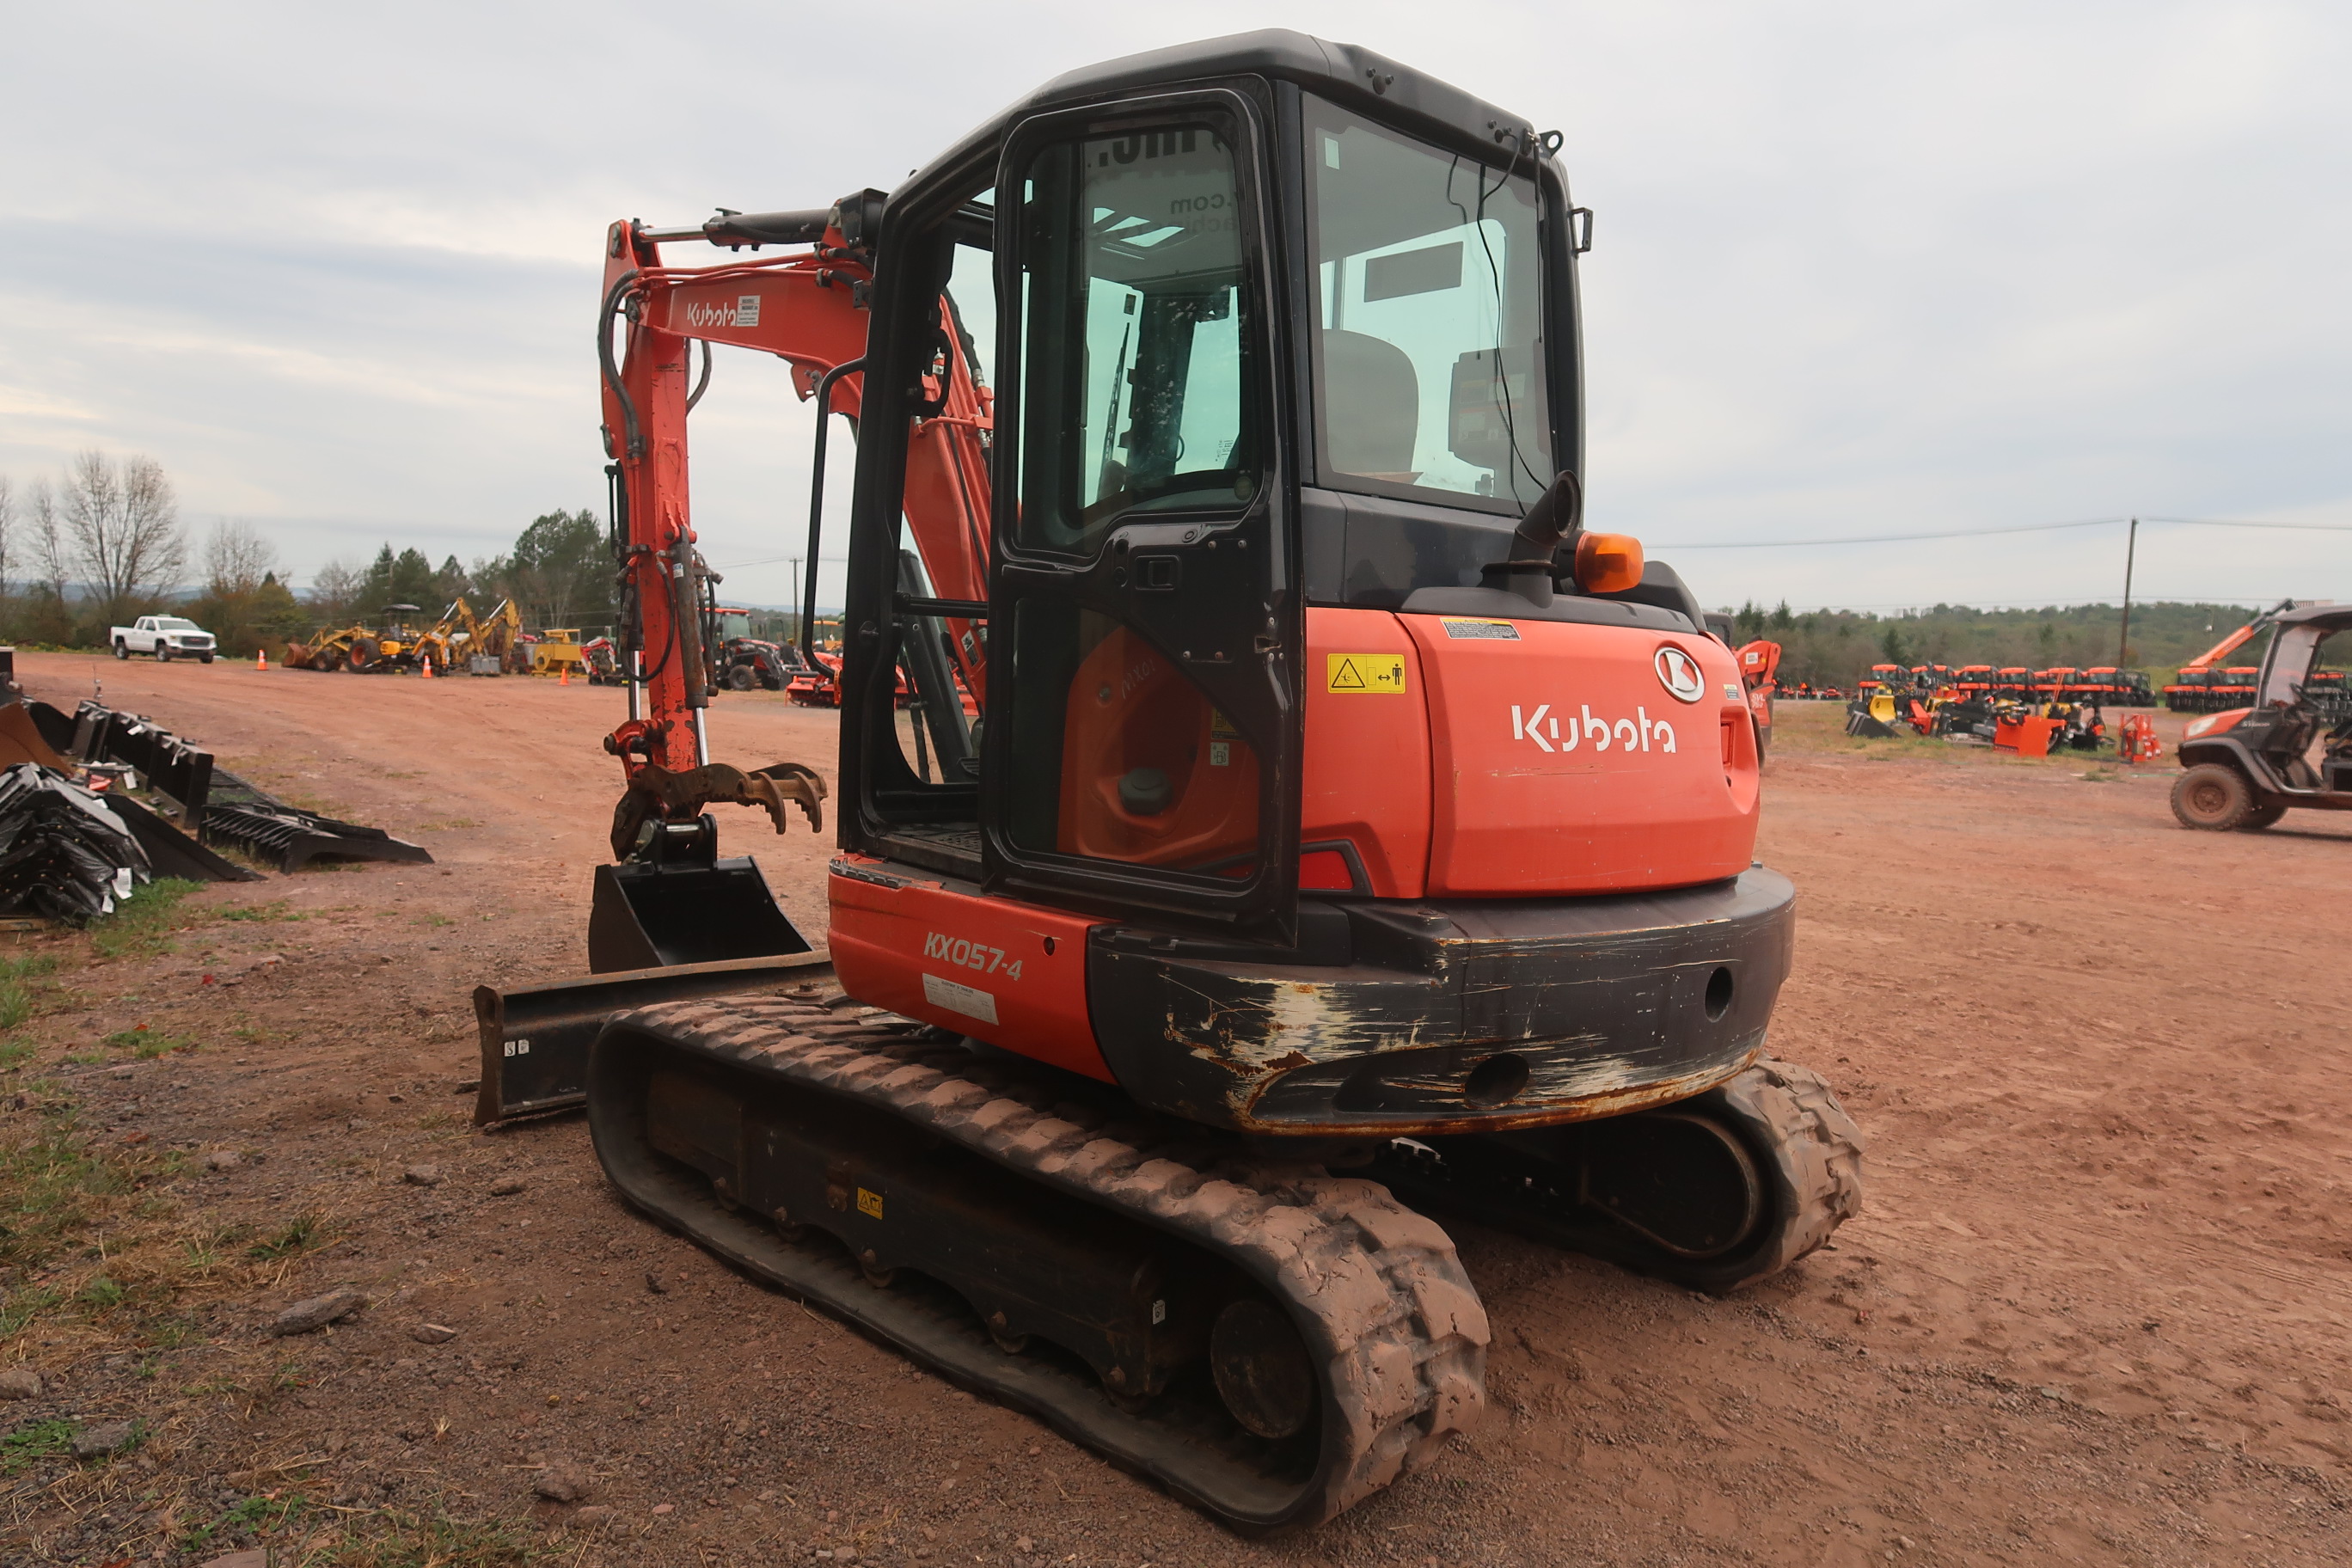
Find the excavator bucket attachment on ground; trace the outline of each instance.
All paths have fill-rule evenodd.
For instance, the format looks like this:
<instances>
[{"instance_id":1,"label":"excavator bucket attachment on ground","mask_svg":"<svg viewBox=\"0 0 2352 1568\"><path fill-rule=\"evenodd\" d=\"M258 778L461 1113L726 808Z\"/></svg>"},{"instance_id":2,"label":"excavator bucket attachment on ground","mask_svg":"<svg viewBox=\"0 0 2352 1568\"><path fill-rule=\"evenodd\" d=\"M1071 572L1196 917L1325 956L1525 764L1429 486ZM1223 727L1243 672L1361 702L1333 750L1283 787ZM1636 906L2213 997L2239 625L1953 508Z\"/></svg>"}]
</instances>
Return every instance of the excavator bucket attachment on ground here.
<instances>
[{"instance_id":1,"label":"excavator bucket attachment on ground","mask_svg":"<svg viewBox=\"0 0 2352 1568\"><path fill-rule=\"evenodd\" d=\"M708 999L724 994L773 992L791 997L819 998L837 991L828 956L820 950L787 955L633 971L504 990L489 985L478 986L475 994L482 1066L474 1121L480 1126L577 1107L583 1102L590 1047L608 1019L618 1013L667 1002Z\"/></svg>"},{"instance_id":2,"label":"excavator bucket attachment on ground","mask_svg":"<svg viewBox=\"0 0 2352 1568\"><path fill-rule=\"evenodd\" d=\"M812 946L780 909L754 859L745 856L698 864L607 864L596 868L589 934L590 970L598 973L807 953Z\"/></svg>"}]
</instances>

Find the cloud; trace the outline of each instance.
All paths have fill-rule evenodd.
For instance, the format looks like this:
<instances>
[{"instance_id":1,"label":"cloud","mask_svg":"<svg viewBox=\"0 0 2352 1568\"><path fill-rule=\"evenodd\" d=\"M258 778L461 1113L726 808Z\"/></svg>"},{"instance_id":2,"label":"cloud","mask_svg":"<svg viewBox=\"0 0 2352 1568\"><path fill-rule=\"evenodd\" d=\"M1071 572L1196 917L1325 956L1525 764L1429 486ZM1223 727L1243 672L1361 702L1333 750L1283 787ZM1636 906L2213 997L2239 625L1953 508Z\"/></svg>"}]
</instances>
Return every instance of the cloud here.
<instances>
[{"instance_id":1,"label":"cloud","mask_svg":"<svg viewBox=\"0 0 2352 1568\"><path fill-rule=\"evenodd\" d=\"M2352 237L2352 14L2325 2L1595 4L1317 4L1273 19L1382 50L1565 132L1564 165L1599 226L1582 274L1593 516L1659 540L1822 537L2131 513L2352 519L2352 302L2341 280ZM271 531L299 572L393 542L469 556L499 551L541 510L602 504L592 336L602 230L615 216L691 222L713 206L809 207L866 184L887 187L1016 96L1064 69L1139 48L1265 24L1261 6L898 5L887 13L760 5L419 5L389 11L235 4L40 8L16 20L0 73L0 131L16 152L0 204L13 239L0 264L0 472L33 478L88 444L160 457L193 514L239 513ZM1678 563L1709 601L1880 604L2108 596L2120 589L2120 536L2086 531L1932 545L1690 552ZM810 421L775 364L726 355L696 423L695 503L714 560L788 554L805 522ZM2142 592L2352 595L2352 535L2145 533ZM730 595L784 598L782 566L731 577Z\"/></svg>"}]
</instances>

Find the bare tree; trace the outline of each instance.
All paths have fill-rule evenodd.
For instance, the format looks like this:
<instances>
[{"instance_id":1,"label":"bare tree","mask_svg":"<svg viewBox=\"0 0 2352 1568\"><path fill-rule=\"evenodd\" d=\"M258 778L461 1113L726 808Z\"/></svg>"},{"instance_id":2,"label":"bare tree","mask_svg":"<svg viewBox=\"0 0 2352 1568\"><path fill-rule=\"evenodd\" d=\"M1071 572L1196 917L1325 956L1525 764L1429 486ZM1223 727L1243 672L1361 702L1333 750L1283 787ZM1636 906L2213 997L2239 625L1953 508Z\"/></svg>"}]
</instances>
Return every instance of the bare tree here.
<instances>
[{"instance_id":1,"label":"bare tree","mask_svg":"<svg viewBox=\"0 0 2352 1568\"><path fill-rule=\"evenodd\" d=\"M79 456L68 473L60 513L78 575L97 601L100 623L124 621L159 593L178 587L186 565L186 550L173 489L159 462L138 455L118 462L93 449Z\"/></svg>"},{"instance_id":2,"label":"bare tree","mask_svg":"<svg viewBox=\"0 0 2352 1568\"><path fill-rule=\"evenodd\" d=\"M54 492L46 481L36 483L32 489L28 521L31 563L39 574L39 587L52 599L62 605L71 576L70 556Z\"/></svg>"},{"instance_id":3,"label":"bare tree","mask_svg":"<svg viewBox=\"0 0 2352 1568\"><path fill-rule=\"evenodd\" d=\"M12 484L5 475L0 475L0 604L5 604L9 591L9 568L15 562L18 540L16 534L16 509Z\"/></svg>"},{"instance_id":4,"label":"bare tree","mask_svg":"<svg viewBox=\"0 0 2352 1568\"><path fill-rule=\"evenodd\" d=\"M315 573L307 600L314 614L326 623L342 622L352 615L365 584L366 574L338 560L330 563Z\"/></svg>"},{"instance_id":5,"label":"bare tree","mask_svg":"<svg viewBox=\"0 0 2352 1568\"><path fill-rule=\"evenodd\" d=\"M31 604L23 618L21 633L41 642L66 645L74 640L75 629L67 595L72 574L70 556L54 492L47 481L37 481L30 487L25 519L25 552L32 575Z\"/></svg>"},{"instance_id":6,"label":"bare tree","mask_svg":"<svg viewBox=\"0 0 2352 1568\"><path fill-rule=\"evenodd\" d=\"M222 600L253 595L277 566L276 547L247 521L221 518L204 542L204 568L207 591L214 599Z\"/></svg>"}]
</instances>

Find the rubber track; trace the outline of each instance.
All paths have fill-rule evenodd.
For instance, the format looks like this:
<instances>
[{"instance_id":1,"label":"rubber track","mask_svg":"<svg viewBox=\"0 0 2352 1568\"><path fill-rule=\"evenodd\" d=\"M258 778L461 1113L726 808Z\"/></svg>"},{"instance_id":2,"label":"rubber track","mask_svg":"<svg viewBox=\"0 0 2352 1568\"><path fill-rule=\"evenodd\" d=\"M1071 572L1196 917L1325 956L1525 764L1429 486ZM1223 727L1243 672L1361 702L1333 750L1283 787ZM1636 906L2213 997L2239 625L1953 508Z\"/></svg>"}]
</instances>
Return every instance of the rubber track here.
<instances>
[{"instance_id":1,"label":"rubber track","mask_svg":"<svg viewBox=\"0 0 2352 1568\"><path fill-rule=\"evenodd\" d=\"M1031 1178L1173 1234L1224 1257L1286 1303L1324 1369L1321 1451L1312 1477L1271 1510L1264 1498L1218 1497L1164 1460L1168 1444L1131 1440L1149 1419L1119 1414L1097 1389L1075 1409L1066 1388L1049 1400L1036 1396L1034 1363L1008 1356L1003 1379L945 1367L930 1348L854 1311L922 1359L1034 1412L1082 1441L1145 1469L1234 1526L1254 1532L1319 1523L1431 1460L1452 1435L1470 1428L1481 1413L1488 1319L1447 1235L1374 1182L1330 1176L1321 1166L1267 1162L1187 1125L1158 1138L1134 1113L1118 1119L1076 1105L1044 1078L915 1037L908 1022L873 1010L782 999L667 1004L616 1016L596 1048L601 1057L616 1036L639 1035L720 1063L877 1107ZM631 1200L707 1244L720 1246L692 1215L662 1212L615 1173ZM719 1248L797 1290L808 1289L733 1247ZM609 1135L591 1097L601 1159Z\"/></svg>"},{"instance_id":2,"label":"rubber track","mask_svg":"<svg viewBox=\"0 0 2352 1568\"><path fill-rule=\"evenodd\" d=\"M1757 1256L1738 1283L1746 1283L1775 1274L1825 1244L1837 1226L1861 1211L1863 1142L1858 1129L1823 1079L1811 1068L1766 1057L1727 1081L1717 1091L1729 1106L1770 1131L1787 1217L1772 1247Z\"/></svg>"}]
</instances>

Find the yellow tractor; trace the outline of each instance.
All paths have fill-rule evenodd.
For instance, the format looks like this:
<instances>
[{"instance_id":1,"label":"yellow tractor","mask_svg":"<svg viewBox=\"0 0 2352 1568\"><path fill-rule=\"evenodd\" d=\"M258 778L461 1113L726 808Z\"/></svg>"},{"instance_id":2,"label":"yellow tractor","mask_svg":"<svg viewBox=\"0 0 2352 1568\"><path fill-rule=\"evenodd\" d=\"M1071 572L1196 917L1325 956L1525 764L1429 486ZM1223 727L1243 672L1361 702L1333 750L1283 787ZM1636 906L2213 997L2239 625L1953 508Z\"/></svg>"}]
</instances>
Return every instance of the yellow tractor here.
<instances>
[{"instance_id":1,"label":"yellow tractor","mask_svg":"<svg viewBox=\"0 0 2352 1568\"><path fill-rule=\"evenodd\" d=\"M421 632L412 630L406 616L421 614L420 605L398 604L384 606L382 625L374 629L362 625L320 630L307 641L290 641L284 659L288 668L372 673L388 673L415 669L428 662L436 671L446 669L449 645L442 626Z\"/></svg>"},{"instance_id":2,"label":"yellow tractor","mask_svg":"<svg viewBox=\"0 0 2352 1568\"><path fill-rule=\"evenodd\" d=\"M521 620L510 599L503 600L486 616L478 617L463 597L454 601L436 630L447 652L447 662L453 668L461 662L470 674L492 676L524 669L518 640Z\"/></svg>"}]
</instances>

